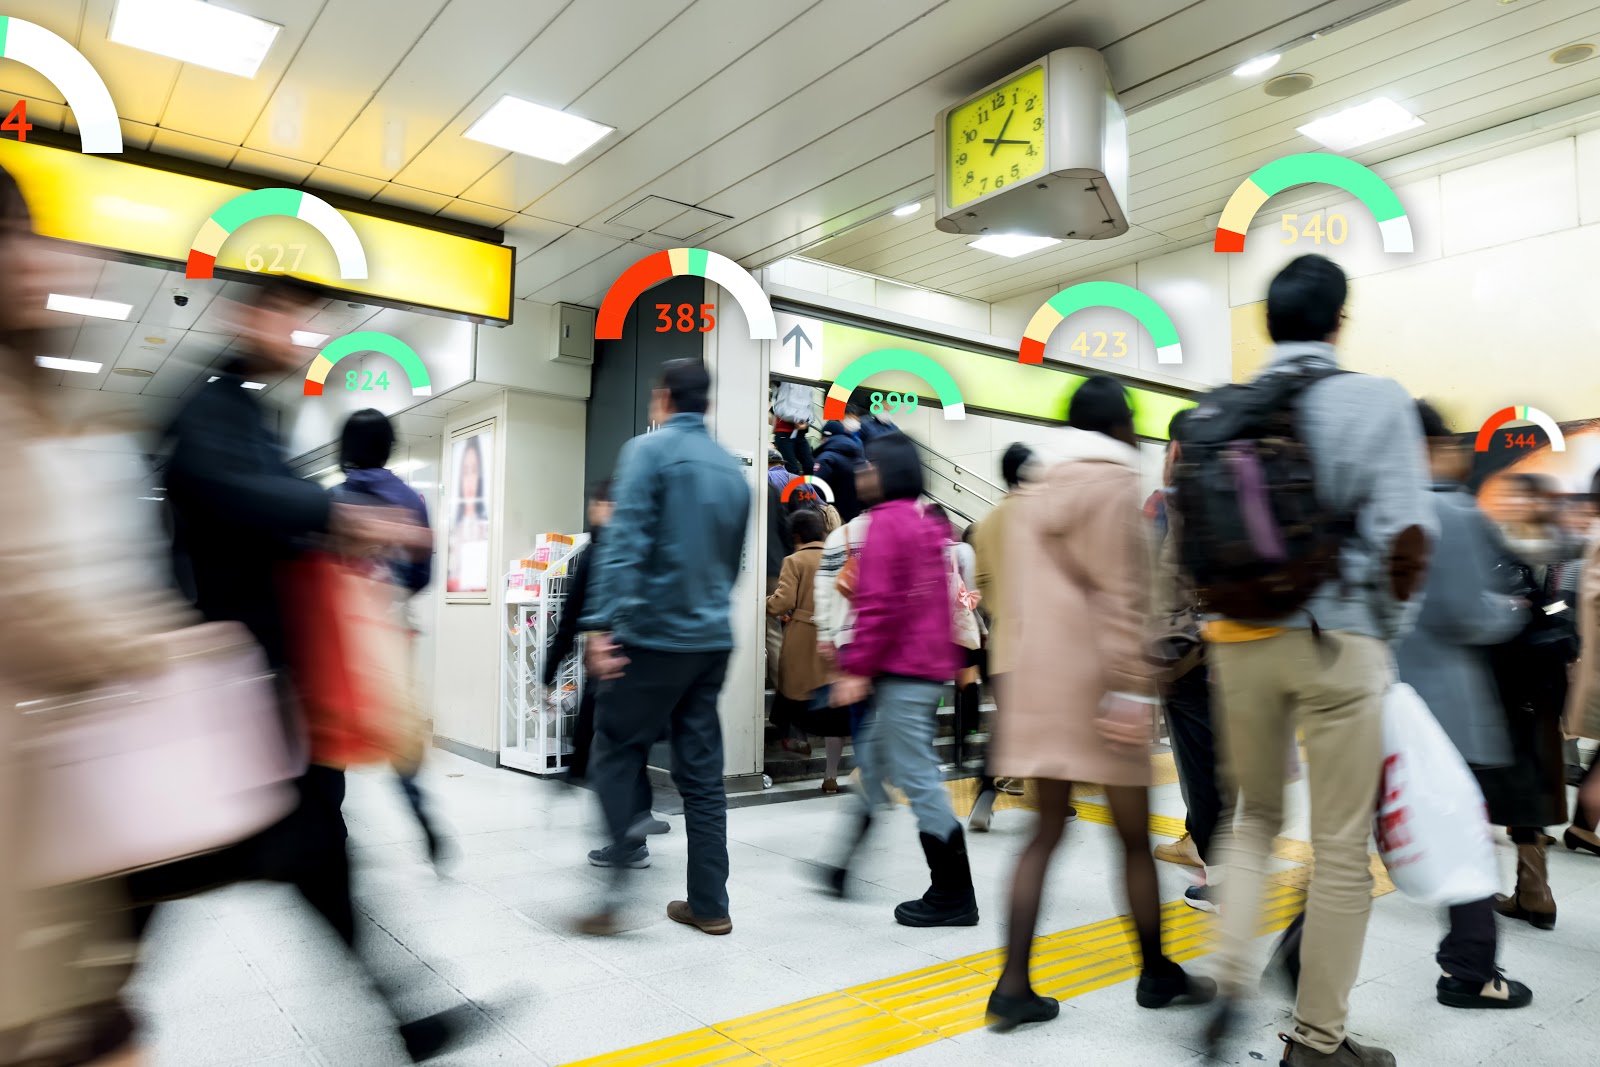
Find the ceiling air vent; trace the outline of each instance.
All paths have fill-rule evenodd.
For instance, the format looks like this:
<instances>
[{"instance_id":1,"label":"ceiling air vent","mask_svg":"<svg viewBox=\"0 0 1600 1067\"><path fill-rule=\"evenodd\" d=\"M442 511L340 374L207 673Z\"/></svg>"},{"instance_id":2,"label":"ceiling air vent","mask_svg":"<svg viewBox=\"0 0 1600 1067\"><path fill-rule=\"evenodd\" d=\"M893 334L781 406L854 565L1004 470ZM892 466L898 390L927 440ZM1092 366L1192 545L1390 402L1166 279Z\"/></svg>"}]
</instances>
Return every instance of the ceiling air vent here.
<instances>
[{"instance_id":1,"label":"ceiling air vent","mask_svg":"<svg viewBox=\"0 0 1600 1067\"><path fill-rule=\"evenodd\" d=\"M608 219L606 225L628 232L631 240L648 235L677 244L689 241L720 223L732 220L729 216L658 196L650 195Z\"/></svg>"},{"instance_id":2,"label":"ceiling air vent","mask_svg":"<svg viewBox=\"0 0 1600 1067\"><path fill-rule=\"evenodd\" d=\"M1298 72L1281 75L1268 80L1263 87L1265 94L1274 97L1287 97L1299 94L1313 87L1314 77L1308 73Z\"/></svg>"}]
</instances>

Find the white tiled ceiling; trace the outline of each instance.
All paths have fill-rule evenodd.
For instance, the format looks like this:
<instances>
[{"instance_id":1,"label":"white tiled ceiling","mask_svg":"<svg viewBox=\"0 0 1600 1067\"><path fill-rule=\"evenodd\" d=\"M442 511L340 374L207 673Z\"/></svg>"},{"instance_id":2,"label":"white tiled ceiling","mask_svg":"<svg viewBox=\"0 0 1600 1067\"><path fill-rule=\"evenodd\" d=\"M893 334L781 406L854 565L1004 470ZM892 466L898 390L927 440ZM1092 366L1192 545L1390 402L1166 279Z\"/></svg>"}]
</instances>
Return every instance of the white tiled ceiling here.
<instances>
[{"instance_id":1,"label":"white tiled ceiling","mask_svg":"<svg viewBox=\"0 0 1600 1067\"><path fill-rule=\"evenodd\" d=\"M123 120L126 144L504 230L518 250L517 296L593 303L621 270L664 239L607 222L650 194L717 214L692 240L754 267L817 243L930 186L932 117L943 105L1043 52L1070 44L1100 47L1126 103L1135 108L1191 87L1265 51L1388 6L1396 0L544 0L225 0L222 5L284 26L259 73L250 80L185 65L106 40L115 0L7 0L5 13L40 23L74 43L106 80ZM462 132L503 94L512 94L614 126L617 132L565 167L464 140ZM73 127L56 88L14 62L0 62L0 97L27 95L31 121Z\"/></svg>"},{"instance_id":2,"label":"white tiled ceiling","mask_svg":"<svg viewBox=\"0 0 1600 1067\"><path fill-rule=\"evenodd\" d=\"M954 294L993 301L1072 281L1185 245L1209 241L1223 206L1240 181L1262 164L1285 154L1321 148L1295 128L1349 104L1386 94L1426 121L1426 126L1348 153L1371 166L1565 105L1591 100L1600 114L1600 56L1567 66L1554 65L1548 56L1563 45L1586 41L1600 44L1600 5L1593 0L1411 0L1290 50L1272 71L1250 79L1222 78L1144 107L1130 107L1130 232L1112 240L1067 243L1011 260L967 248L969 238L935 231L929 209L905 220L882 214L805 252L812 258ZM1297 70L1315 76L1313 89L1282 99L1266 96L1261 86L1271 77ZM907 198L931 193L932 171L927 166ZM1115 72L1118 52L1107 48Z\"/></svg>"}]
</instances>

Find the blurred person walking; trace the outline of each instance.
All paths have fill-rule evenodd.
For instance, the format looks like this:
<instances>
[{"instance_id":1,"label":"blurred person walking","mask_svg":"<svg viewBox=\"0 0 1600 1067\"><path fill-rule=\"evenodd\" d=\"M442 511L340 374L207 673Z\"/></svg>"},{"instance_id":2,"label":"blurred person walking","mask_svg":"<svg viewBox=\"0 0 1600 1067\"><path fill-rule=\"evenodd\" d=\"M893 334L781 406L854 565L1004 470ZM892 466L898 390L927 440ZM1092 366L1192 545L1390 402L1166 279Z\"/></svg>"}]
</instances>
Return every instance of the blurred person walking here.
<instances>
[{"instance_id":1,"label":"blurred person walking","mask_svg":"<svg viewBox=\"0 0 1600 1067\"><path fill-rule=\"evenodd\" d=\"M834 496L834 505L842 522L847 523L861 513L862 505L857 496L855 485L855 472L866 461L863 446L841 421L831 420L822 426L822 439L815 453L814 473L826 483Z\"/></svg>"},{"instance_id":2,"label":"blurred person walking","mask_svg":"<svg viewBox=\"0 0 1600 1067\"><path fill-rule=\"evenodd\" d=\"M1007 544L1008 531L1016 506L1016 491L1027 481L1036 462L1033 450L1019 442L1011 443L1001 457L1001 475L1008 491L988 514L969 530L974 551L974 576L989 623L986 652L991 693L998 704L1002 681L1012 669L1013 660L1002 622L1009 614ZM993 772L993 756L1000 715L993 715L977 795L967 826L971 832L989 832L994 803L1000 792L1015 796L1023 795L1023 787L1015 778L997 779ZM1077 817L1076 809L1069 805L1065 816L1069 822Z\"/></svg>"},{"instance_id":3,"label":"blurred person walking","mask_svg":"<svg viewBox=\"0 0 1600 1067\"><path fill-rule=\"evenodd\" d=\"M963 831L952 810L933 745L936 710L945 685L955 677L960 665L959 649L952 639L953 586L947 561L948 524L926 514L918 499L924 491L923 470L914 442L896 432L872 440L866 447L867 462L875 471L880 502L874 505L848 598L855 617L849 641L836 645L841 675L834 684L834 702L847 705L870 698L870 708L855 735L856 756L861 769L861 812L842 862L825 870L830 888L842 895L851 861L871 825L875 811L888 803L883 781L888 777L908 797L930 872L931 885L921 898L897 905L894 916L903 926L975 926L979 918Z\"/></svg>"},{"instance_id":4,"label":"blurred person walking","mask_svg":"<svg viewBox=\"0 0 1600 1067\"><path fill-rule=\"evenodd\" d=\"M958 598L953 610L954 635L963 660L955 682L952 736L952 765L960 773L966 766L968 737L978 731L980 723L981 695L980 664L983 660L984 623L978 609L982 599L975 578L975 551L958 532L945 507L935 500L925 504L925 513L942 524L946 532L945 559Z\"/></svg>"},{"instance_id":5,"label":"blurred person walking","mask_svg":"<svg viewBox=\"0 0 1600 1067\"><path fill-rule=\"evenodd\" d=\"M1192 977L1162 953L1159 884L1148 842L1151 714L1156 704L1151 668L1144 655L1149 555L1140 525L1137 448L1131 408L1121 383L1107 375L1086 380L1071 397L1060 456L1017 499L1007 525L1006 613L999 622L1014 659L1002 679L993 763L997 772L1035 780L1041 806L1034 835L1019 857L1010 892L1006 963L988 1003L988 1016L999 1030L1055 1018L1060 1004L1033 991L1028 968L1050 861L1061 839L1075 781L1100 783L1106 792L1123 855L1124 887L1143 963L1135 997L1143 1008L1207 1001L1216 993L1211 980Z\"/></svg>"},{"instance_id":6,"label":"blurred person walking","mask_svg":"<svg viewBox=\"0 0 1600 1067\"><path fill-rule=\"evenodd\" d=\"M813 614L816 622L818 654L830 669L830 682L838 679L838 649L852 640L856 614L851 603L859 570L859 559L870 524L871 507L880 501L878 472L865 462L853 473L856 498L866 508L849 521L830 531L823 544L813 587ZM851 737L857 737L866 711L866 701L857 700L839 705L847 708ZM838 693L830 690L831 699L838 703Z\"/></svg>"},{"instance_id":7,"label":"blurred person walking","mask_svg":"<svg viewBox=\"0 0 1600 1067\"><path fill-rule=\"evenodd\" d=\"M158 671L170 654L163 636L195 621L183 603L164 588L164 551L152 516L147 536L125 518L148 481L124 485L122 474L146 474L141 456L103 440L77 441L52 413L48 373L34 363L58 327L77 327L77 322L45 307L50 292L72 292L76 280L58 276L45 242L34 235L28 206L11 174L0 168L0 275L5 287L0 304L0 489L8 503L0 522L0 729L0 1064L4 1067L131 1067L140 1062L134 1023L120 996L133 959L124 897L115 879L42 887L24 858L43 821L39 744L52 724L38 706ZM116 477L99 480L93 462L113 465ZM18 710L32 701L33 715ZM107 536L117 538L109 555Z\"/></svg>"},{"instance_id":8,"label":"blurred person walking","mask_svg":"<svg viewBox=\"0 0 1600 1067\"><path fill-rule=\"evenodd\" d=\"M815 579L827 533L823 513L813 507L796 510L790 523L796 549L784 562L776 591L766 599L766 614L784 621L784 635L777 677L777 693L772 718L784 731L804 733L806 729L825 738L826 760L821 790L825 794L838 793L837 774L848 729L847 709L828 704L831 670L818 651L815 605ZM816 707L819 696L825 702Z\"/></svg>"},{"instance_id":9,"label":"blurred person walking","mask_svg":"<svg viewBox=\"0 0 1600 1067\"><path fill-rule=\"evenodd\" d=\"M1229 874L1223 893L1222 1002L1206 1033L1213 1049L1231 1029L1240 997L1255 974L1250 961L1273 838L1283 824L1287 750L1297 725L1308 748L1311 842L1318 858L1308 894L1295 1022L1281 1061L1289 1067L1393 1067L1392 1054L1348 1039L1345 1024L1372 901L1368 846L1383 757L1382 704L1391 676L1389 643L1405 630L1408 603L1420 586L1434 521L1426 489L1420 428L1412 399L1392 380L1339 371L1336 347L1349 287L1338 265L1309 254L1291 261L1269 284L1266 312L1273 348L1266 370L1246 384L1226 387L1206 398L1183 430L1176 499L1183 523L1182 560L1210 614L1205 627L1212 691L1228 771L1239 793L1234 833L1221 852Z\"/></svg>"},{"instance_id":10,"label":"blurred person walking","mask_svg":"<svg viewBox=\"0 0 1600 1067\"><path fill-rule=\"evenodd\" d=\"M257 391L242 387L251 379L299 370L306 356L291 337L326 299L323 290L309 282L273 275L257 283L238 313L239 354L183 406L167 432L173 449L166 476L174 530L173 559L178 582L206 619L238 621L251 631L280 677L285 730L292 739L303 736L296 691L304 687L289 646L288 606L280 586L280 567L293 561L308 539L325 536L359 554L381 545L419 552L431 545L431 531L407 520L404 511L340 503L322 488L291 473ZM290 882L360 960L342 804L346 785L343 768L312 763L298 780L299 807L283 822L235 848L140 872L128 878L131 895L144 905L244 880L265 879ZM409 1056L418 1061L439 1053L453 1036L447 1016L435 1015L398 1026ZM381 996L394 997L374 983Z\"/></svg>"},{"instance_id":11,"label":"blurred person walking","mask_svg":"<svg viewBox=\"0 0 1600 1067\"><path fill-rule=\"evenodd\" d=\"M1600 740L1600 537L1593 537L1588 544L1576 598L1576 627L1581 643L1581 649L1565 714L1565 729L1574 736ZM1600 856L1600 834L1595 833L1600 823L1600 756L1596 758L1580 781L1571 825L1564 832L1563 843L1570 852L1580 850ZM1595 471L1590 490L1592 500L1600 500L1600 471Z\"/></svg>"},{"instance_id":12,"label":"blurred person walking","mask_svg":"<svg viewBox=\"0 0 1600 1067\"><path fill-rule=\"evenodd\" d=\"M688 900L669 903L667 917L714 935L730 933L723 742L717 704L732 646L730 596L741 558L751 496L736 460L710 437L705 421L711 381L699 360L675 360L665 363L651 399L651 420L659 429L626 442L617 462L615 511L594 565L593 585L579 626L589 632L585 652L591 676L599 682L592 775L616 858L640 852L652 816L639 810L637 786L653 743L670 727L673 781L684 801L688 840ZM612 889L599 909L579 922L583 933L616 934L625 862L614 862Z\"/></svg>"},{"instance_id":13,"label":"blurred person walking","mask_svg":"<svg viewBox=\"0 0 1600 1067\"><path fill-rule=\"evenodd\" d=\"M340 464L346 480L333 491L335 501L398 509L422 530L430 532L427 543L391 550L379 559L386 579L407 598L400 606L411 645L408 660L414 673L415 643L421 631L415 619L412 598L428 586L432 579L433 536L424 498L387 468L396 438L390 420L380 411L370 408L357 411L347 418L341 435ZM449 847L430 815L418 778L430 739L426 718L414 703L404 713L407 721L401 735L402 749L396 754L394 765L404 798L423 832L429 861L438 869L449 857ZM405 688L413 703L421 698L413 674Z\"/></svg>"},{"instance_id":14,"label":"blurred person walking","mask_svg":"<svg viewBox=\"0 0 1600 1067\"><path fill-rule=\"evenodd\" d=\"M1422 605L1413 629L1394 646L1399 681L1412 685L1473 771L1509 765L1513 757L1506 720L1487 654L1488 647L1506 642L1522 630L1530 617L1528 603L1503 591L1497 568L1503 550L1498 533L1464 488L1473 455L1432 406L1421 400L1416 407L1427 444L1438 539L1422 590ZM1495 901L1493 897L1449 907L1447 932L1435 957L1443 973L1436 983L1437 1000L1449 1006L1467 1008L1517 1008L1532 1002L1528 986L1505 978L1496 965Z\"/></svg>"},{"instance_id":15,"label":"blurred person walking","mask_svg":"<svg viewBox=\"0 0 1600 1067\"><path fill-rule=\"evenodd\" d=\"M814 392L812 387L798 383L784 382L777 385L772 408L774 419L774 445L782 456L787 470L793 475L802 475L810 472L814 464L814 457L809 442L808 431L813 414Z\"/></svg>"}]
</instances>

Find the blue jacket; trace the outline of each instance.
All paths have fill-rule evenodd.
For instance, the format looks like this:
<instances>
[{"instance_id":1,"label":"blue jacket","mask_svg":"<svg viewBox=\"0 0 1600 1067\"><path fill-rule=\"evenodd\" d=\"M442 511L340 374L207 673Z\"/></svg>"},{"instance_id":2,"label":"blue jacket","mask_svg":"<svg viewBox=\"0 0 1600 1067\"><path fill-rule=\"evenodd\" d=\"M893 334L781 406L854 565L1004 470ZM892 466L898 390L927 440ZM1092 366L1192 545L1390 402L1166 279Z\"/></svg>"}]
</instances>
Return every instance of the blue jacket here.
<instances>
[{"instance_id":1,"label":"blue jacket","mask_svg":"<svg viewBox=\"0 0 1600 1067\"><path fill-rule=\"evenodd\" d=\"M855 489L856 470L865 463L864 448L854 437L847 434L831 434L824 437L815 452L814 473L828 485L834 495L834 501L842 522L848 522L862 512Z\"/></svg>"},{"instance_id":2,"label":"blue jacket","mask_svg":"<svg viewBox=\"0 0 1600 1067\"><path fill-rule=\"evenodd\" d=\"M743 552L752 494L736 460L710 437L702 414L678 413L655 432L633 438L622 447L613 488L616 508L595 560L581 626L586 630L610 630L622 645L671 652L725 651L733 647L729 600Z\"/></svg>"}]
</instances>

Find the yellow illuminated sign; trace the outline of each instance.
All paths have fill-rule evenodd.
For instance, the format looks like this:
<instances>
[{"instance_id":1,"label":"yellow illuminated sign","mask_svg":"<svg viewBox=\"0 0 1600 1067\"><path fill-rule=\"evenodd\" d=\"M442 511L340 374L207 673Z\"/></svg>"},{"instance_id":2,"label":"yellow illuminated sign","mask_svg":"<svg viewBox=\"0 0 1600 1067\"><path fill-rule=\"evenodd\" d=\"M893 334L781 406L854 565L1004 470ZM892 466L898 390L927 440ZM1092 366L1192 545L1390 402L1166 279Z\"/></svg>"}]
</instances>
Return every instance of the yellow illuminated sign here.
<instances>
[{"instance_id":1,"label":"yellow illuminated sign","mask_svg":"<svg viewBox=\"0 0 1600 1067\"><path fill-rule=\"evenodd\" d=\"M364 279L343 279L333 250L318 229L293 217L269 216L249 221L228 237L215 262L219 269L291 272L344 292L367 295L390 303L440 311L482 321L510 321L513 260L511 248L344 210L365 251L369 275ZM32 143L0 140L0 163L18 182L41 235L127 254L184 263L197 232L213 212L248 188Z\"/></svg>"}]
</instances>

